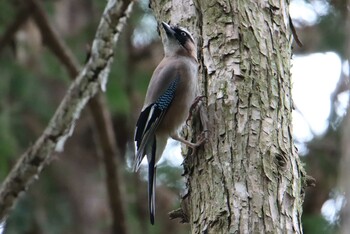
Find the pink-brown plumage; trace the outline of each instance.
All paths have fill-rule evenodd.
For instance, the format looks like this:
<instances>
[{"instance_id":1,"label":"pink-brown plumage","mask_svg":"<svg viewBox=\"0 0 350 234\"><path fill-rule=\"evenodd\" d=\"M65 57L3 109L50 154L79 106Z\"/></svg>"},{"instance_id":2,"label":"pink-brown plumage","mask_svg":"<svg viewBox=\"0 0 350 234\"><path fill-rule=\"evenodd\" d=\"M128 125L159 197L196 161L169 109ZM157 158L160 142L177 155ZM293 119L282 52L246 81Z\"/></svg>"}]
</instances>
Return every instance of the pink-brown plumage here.
<instances>
[{"instance_id":1,"label":"pink-brown plumage","mask_svg":"<svg viewBox=\"0 0 350 234\"><path fill-rule=\"evenodd\" d=\"M194 148L203 142L196 143L192 143L182 138L178 135L178 131L187 118L191 106L197 94L197 76L198 70L196 46L192 37L185 29L175 26L170 26L163 22L162 24L166 34L163 41L165 56L155 70L150 81L145 99L144 105L136 125L135 137L136 149L135 165L134 168L137 172L143 159L147 155L149 175L149 197L150 219L152 224L154 223L155 205L155 185L156 163L162 155L169 137L170 137Z\"/></svg>"}]
</instances>

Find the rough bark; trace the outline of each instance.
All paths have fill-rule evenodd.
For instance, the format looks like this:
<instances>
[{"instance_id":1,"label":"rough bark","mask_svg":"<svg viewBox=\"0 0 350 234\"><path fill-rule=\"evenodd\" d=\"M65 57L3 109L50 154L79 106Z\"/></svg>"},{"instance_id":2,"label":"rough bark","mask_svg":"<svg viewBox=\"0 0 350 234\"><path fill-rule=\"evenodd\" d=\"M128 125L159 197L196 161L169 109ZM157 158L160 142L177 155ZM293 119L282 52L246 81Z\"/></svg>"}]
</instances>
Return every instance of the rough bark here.
<instances>
[{"instance_id":1,"label":"rough bark","mask_svg":"<svg viewBox=\"0 0 350 234\"><path fill-rule=\"evenodd\" d=\"M97 93L99 89L105 90L105 86L108 78L109 70L111 64L113 60L114 46L123 27L131 9L133 1L125 0L123 1L109 0L105 9L92 46L90 59L70 87L65 97L44 132L34 144L23 154L0 187L0 221L6 216L9 210L17 200L21 191L26 190L33 179L37 178L42 169L48 164L54 151L62 151L66 140L73 132L75 126L75 122L79 117L82 110L90 99Z\"/></svg>"},{"instance_id":2,"label":"rough bark","mask_svg":"<svg viewBox=\"0 0 350 234\"><path fill-rule=\"evenodd\" d=\"M190 222L192 233L302 233L300 218L303 199L302 180L302 168L292 138L291 114L292 110L290 67L292 37L289 22L288 1L232 1L215 1L209 0L201 1L174 1L152 1L151 5L157 18L185 26L193 33L198 45L200 68L200 94L206 96L206 101L200 110L201 128L210 130L208 141L196 156L187 156L184 164L188 190L182 203L182 212L177 212L184 220ZM195 124L195 134L188 133L193 138L200 130L200 124Z\"/></svg>"}]
</instances>

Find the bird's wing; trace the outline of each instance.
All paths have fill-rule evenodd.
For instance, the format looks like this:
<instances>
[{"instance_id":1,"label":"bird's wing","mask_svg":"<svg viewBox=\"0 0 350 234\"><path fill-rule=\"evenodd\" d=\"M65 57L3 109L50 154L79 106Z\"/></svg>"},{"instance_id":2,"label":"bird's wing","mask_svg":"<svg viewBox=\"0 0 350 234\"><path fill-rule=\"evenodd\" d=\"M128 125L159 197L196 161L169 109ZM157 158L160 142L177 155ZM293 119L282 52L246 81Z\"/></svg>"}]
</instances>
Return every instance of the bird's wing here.
<instances>
[{"instance_id":1,"label":"bird's wing","mask_svg":"<svg viewBox=\"0 0 350 234\"><path fill-rule=\"evenodd\" d=\"M153 147L153 141L155 141L155 133L164 116L171 105L180 79L180 75L176 75L174 79L170 83L166 89L156 100L156 101L148 105L141 113L138 120L136 125L135 136L136 154L134 168L135 171L138 171L143 158L148 152L152 152L154 151L149 149ZM150 160L155 156L155 151L153 155L148 155L148 159L149 163L152 161L155 163L155 160Z\"/></svg>"}]
</instances>

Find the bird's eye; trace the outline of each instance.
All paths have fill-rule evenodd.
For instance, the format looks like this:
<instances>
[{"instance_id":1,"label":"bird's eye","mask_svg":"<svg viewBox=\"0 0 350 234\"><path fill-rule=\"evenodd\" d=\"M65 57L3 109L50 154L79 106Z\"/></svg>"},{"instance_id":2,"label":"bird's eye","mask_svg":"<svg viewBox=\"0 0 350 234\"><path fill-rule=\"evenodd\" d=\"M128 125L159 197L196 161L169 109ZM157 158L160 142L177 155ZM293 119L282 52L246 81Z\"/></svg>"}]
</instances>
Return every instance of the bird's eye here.
<instances>
[{"instance_id":1,"label":"bird's eye","mask_svg":"<svg viewBox=\"0 0 350 234\"><path fill-rule=\"evenodd\" d=\"M181 34L181 36L186 37L188 35L186 33L182 31Z\"/></svg>"}]
</instances>

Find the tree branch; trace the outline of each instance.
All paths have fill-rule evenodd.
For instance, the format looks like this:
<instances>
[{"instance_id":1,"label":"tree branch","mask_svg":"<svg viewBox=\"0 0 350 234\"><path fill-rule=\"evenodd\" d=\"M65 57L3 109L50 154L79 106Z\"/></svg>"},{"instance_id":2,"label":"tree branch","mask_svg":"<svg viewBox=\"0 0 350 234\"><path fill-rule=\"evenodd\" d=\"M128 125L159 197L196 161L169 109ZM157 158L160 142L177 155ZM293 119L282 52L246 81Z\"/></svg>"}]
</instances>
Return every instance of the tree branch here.
<instances>
[{"instance_id":1,"label":"tree branch","mask_svg":"<svg viewBox=\"0 0 350 234\"><path fill-rule=\"evenodd\" d=\"M113 126L110 114L108 109L106 105L104 96L99 93L90 101L89 105L92 115L94 119L98 134L99 144L102 148L103 160L106 173L105 177L110 207L111 210L113 223L112 228L113 229L112 233L118 233L123 234L127 232L126 218L124 208L124 203L122 197L122 192L120 188L122 187L122 181L119 177L121 173L119 173L118 167L120 160L120 154L118 149L116 145L116 138L113 130Z\"/></svg>"},{"instance_id":2,"label":"tree branch","mask_svg":"<svg viewBox=\"0 0 350 234\"><path fill-rule=\"evenodd\" d=\"M120 190L122 180L118 178L119 173L117 160L120 155L118 148L116 145L116 138L113 129L113 125L110 114L105 102L105 98L99 91L96 96L91 99L88 105L94 120L97 131L99 142L98 146L102 147L103 161L106 173L105 177L106 181L106 185L112 217L112 227L113 233L127 233L127 228L124 208L123 206L122 193ZM66 68L72 79L74 79L78 74L80 69L78 61L69 48L57 34L49 23L49 19L40 3L36 0L26 0L34 12L33 17L41 32L45 44Z\"/></svg>"},{"instance_id":3,"label":"tree branch","mask_svg":"<svg viewBox=\"0 0 350 234\"><path fill-rule=\"evenodd\" d=\"M75 126L75 122L79 117L82 110L90 99L97 93L100 87L104 92L111 64L113 60L114 46L124 26L133 4L132 0L117 1L115 0L109 0L105 9L96 33L92 46L90 59L71 85L67 93L44 132L37 140L20 158L3 183L0 189L0 220L3 220L11 208L17 200L21 191L25 191L33 180L50 161L54 151L58 152L62 151L66 140L72 135Z\"/></svg>"},{"instance_id":4,"label":"tree branch","mask_svg":"<svg viewBox=\"0 0 350 234\"><path fill-rule=\"evenodd\" d=\"M0 39L0 53L4 47L13 39L14 35L23 24L29 17L31 14L31 8L29 7L22 7L18 12L13 23L8 27L3 35Z\"/></svg>"},{"instance_id":5,"label":"tree branch","mask_svg":"<svg viewBox=\"0 0 350 234\"><path fill-rule=\"evenodd\" d=\"M74 79L79 73L80 67L79 63L76 58L70 50L53 29L49 23L49 20L41 4L36 0L24 0L24 4L26 4L29 9L32 9L33 13L33 17L39 29L40 29L44 44L47 46L66 68L71 78Z\"/></svg>"},{"instance_id":6,"label":"tree branch","mask_svg":"<svg viewBox=\"0 0 350 234\"><path fill-rule=\"evenodd\" d=\"M189 218L185 212L180 208L177 209L172 211L168 213L170 221L171 220L180 218L178 219L180 219L180 223L189 223Z\"/></svg>"}]
</instances>

